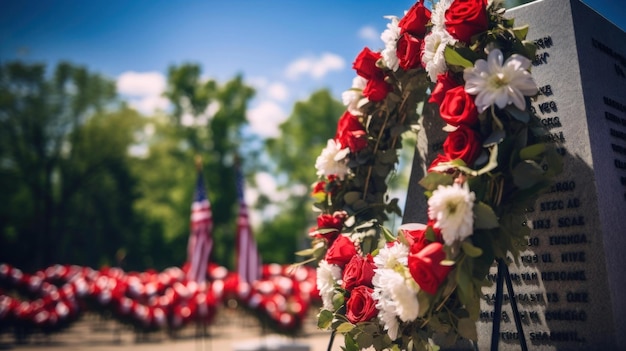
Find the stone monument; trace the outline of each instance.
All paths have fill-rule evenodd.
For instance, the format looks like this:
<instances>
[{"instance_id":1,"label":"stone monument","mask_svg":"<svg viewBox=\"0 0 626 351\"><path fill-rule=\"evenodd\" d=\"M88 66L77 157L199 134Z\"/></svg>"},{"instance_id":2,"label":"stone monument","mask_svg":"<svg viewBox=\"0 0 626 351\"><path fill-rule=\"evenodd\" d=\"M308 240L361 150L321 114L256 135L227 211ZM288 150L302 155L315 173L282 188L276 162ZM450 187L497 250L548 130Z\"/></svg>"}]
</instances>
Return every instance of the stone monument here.
<instances>
[{"instance_id":1,"label":"stone monument","mask_svg":"<svg viewBox=\"0 0 626 351\"><path fill-rule=\"evenodd\" d=\"M564 171L547 194L541 196L533 208L529 208L527 225L532 229L527 250L523 252L518 265L510 263L511 277L528 347L532 350L626 350L626 297L622 290L626 285L626 138L626 33L578 0L541 0L507 11L507 17L514 18L517 26L531 25L527 38L534 41L538 49L531 68L541 94L532 102L535 112L550 133L546 141L560 142L565 162ZM426 204L422 189L417 182L423 177L425 170L441 147L446 133L436 133L441 125L429 125L430 121L426 115L424 128L428 133L420 133L408 192L404 222L425 222ZM495 289L484 289L478 328L480 350L490 349ZM519 340L509 303L511 299L505 291L500 332L499 350L519 350ZM495 282L497 269L494 265L488 278Z\"/></svg>"}]
</instances>

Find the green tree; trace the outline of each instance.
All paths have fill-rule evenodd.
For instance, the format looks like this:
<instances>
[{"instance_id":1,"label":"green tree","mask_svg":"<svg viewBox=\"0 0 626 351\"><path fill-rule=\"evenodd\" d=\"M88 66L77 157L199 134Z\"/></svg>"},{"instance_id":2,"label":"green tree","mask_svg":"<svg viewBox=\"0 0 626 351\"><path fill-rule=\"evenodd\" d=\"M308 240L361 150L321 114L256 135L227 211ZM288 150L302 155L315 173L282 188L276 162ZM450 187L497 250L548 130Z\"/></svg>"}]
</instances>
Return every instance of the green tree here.
<instances>
[{"instance_id":1,"label":"green tree","mask_svg":"<svg viewBox=\"0 0 626 351\"><path fill-rule=\"evenodd\" d=\"M281 191L299 189L305 191L294 191L287 202L280 205L280 213L270 221L265 222L257 237L259 248L264 260L268 262L290 263L294 261L294 255L306 234L308 228L314 224L315 219L310 210L312 203L310 196L310 186L317 179L314 166L317 157L329 139L334 137L339 117L344 113L345 109L342 103L334 99L328 90L320 90L312 94L307 101L297 102L287 120L280 125L280 137L266 140L266 150L276 166L272 173L279 175L286 175L287 180L281 186ZM264 203L271 203L270 199L265 199Z\"/></svg>"},{"instance_id":2,"label":"green tree","mask_svg":"<svg viewBox=\"0 0 626 351\"><path fill-rule=\"evenodd\" d=\"M196 174L194 160L196 156L201 156L208 196L212 206L214 225L213 232L214 244L210 260L232 268L235 238L236 197L234 170L234 158L244 150L247 140L242 131L247 122L246 115L247 104L254 94L253 89L245 85L240 75L221 85L214 81L201 79L201 67L195 63L169 67L167 89L165 95L174 107L168 121L155 121L156 133L150 142L149 155L137 164L137 173L146 175L139 188L143 197L137 204L137 208L149 218L157 222L165 231L165 236L171 249L169 255L181 264L187 258L185 249L189 233L189 214ZM245 153L241 158L246 159Z\"/></svg>"},{"instance_id":3,"label":"green tree","mask_svg":"<svg viewBox=\"0 0 626 351\"><path fill-rule=\"evenodd\" d=\"M16 62L0 66L0 192L4 195L0 207L0 253L3 259L28 269L40 268L55 263L70 263L96 265L112 261L116 251L126 236L131 236L137 223L130 205L135 197L135 179L129 169L130 158L127 151L133 140L133 133L140 124L139 115L127 109L123 109L117 101L113 82L82 67L60 62L50 75L43 64L27 64ZM109 112L112 108L118 112Z\"/></svg>"}]
</instances>

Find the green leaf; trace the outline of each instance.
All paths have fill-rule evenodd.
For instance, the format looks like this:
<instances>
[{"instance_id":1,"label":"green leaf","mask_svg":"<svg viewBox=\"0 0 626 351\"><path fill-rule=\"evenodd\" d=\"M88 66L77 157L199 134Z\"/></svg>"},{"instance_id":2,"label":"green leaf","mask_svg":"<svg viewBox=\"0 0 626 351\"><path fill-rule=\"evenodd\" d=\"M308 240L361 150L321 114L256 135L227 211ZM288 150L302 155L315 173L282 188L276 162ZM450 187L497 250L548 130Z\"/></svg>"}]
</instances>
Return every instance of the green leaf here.
<instances>
[{"instance_id":1,"label":"green leaf","mask_svg":"<svg viewBox=\"0 0 626 351\"><path fill-rule=\"evenodd\" d=\"M450 46L445 47L444 56L446 60L446 61L449 65L453 65L460 66L464 68L468 68L473 67L473 63L462 56Z\"/></svg>"},{"instance_id":2,"label":"green leaf","mask_svg":"<svg viewBox=\"0 0 626 351\"><path fill-rule=\"evenodd\" d=\"M499 226L497 217L492 208L488 205L482 202L479 202L474 204L473 210L475 219L474 224L475 228L482 229L488 229L495 228Z\"/></svg>"},{"instance_id":3,"label":"green leaf","mask_svg":"<svg viewBox=\"0 0 626 351\"><path fill-rule=\"evenodd\" d=\"M356 326L349 322L345 322L341 324L336 328L337 333L338 332L344 334L349 332L353 330L355 327Z\"/></svg>"},{"instance_id":4,"label":"green leaf","mask_svg":"<svg viewBox=\"0 0 626 351\"><path fill-rule=\"evenodd\" d=\"M440 265L445 266L454 266L456 263L456 261L450 260L442 260L440 263Z\"/></svg>"},{"instance_id":5,"label":"green leaf","mask_svg":"<svg viewBox=\"0 0 626 351\"><path fill-rule=\"evenodd\" d=\"M432 227L430 226L428 226L424 234L427 240L431 242L433 242L437 241L436 235Z\"/></svg>"},{"instance_id":6,"label":"green leaf","mask_svg":"<svg viewBox=\"0 0 626 351\"><path fill-rule=\"evenodd\" d=\"M428 293L422 290L420 290L417 295L418 301L419 310L418 312L418 316L424 316L427 312L428 314L429 309L432 305L432 296Z\"/></svg>"},{"instance_id":7,"label":"green leaf","mask_svg":"<svg viewBox=\"0 0 626 351\"><path fill-rule=\"evenodd\" d=\"M526 26L515 28L513 28L513 31L518 40L522 40L520 41L525 40L529 30L529 26L528 25L524 25Z\"/></svg>"},{"instance_id":8,"label":"green leaf","mask_svg":"<svg viewBox=\"0 0 626 351\"><path fill-rule=\"evenodd\" d=\"M523 111L519 109L513 105L509 105L505 110L507 112L514 118L521 122L526 123L530 122L530 116L529 111L525 110Z\"/></svg>"},{"instance_id":9,"label":"green leaf","mask_svg":"<svg viewBox=\"0 0 626 351\"><path fill-rule=\"evenodd\" d=\"M332 301L333 307L336 311L337 310L342 306L343 306L345 302L345 298L343 294L339 292L338 292L333 296Z\"/></svg>"},{"instance_id":10,"label":"green leaf","mask_svg":"<svg viewBox=\"0 0 626 351\"><path fill-rule=\"evenodd\" d=\"M444 174L436 172L430 172L421 180L420 180L419 184L426 189L431 191L436 189L440 185L451 185L454 180L452 176L448 174Z\"/></svg>"},{"instance_id":11,"label":"green leaf","mask_svg":"<svg viewBox=\"0 0 626 351\"><path fill-rule=\"evenodd\" d=\"M382 150L384 151L380 151L377 153L377 157L380 162L384 164L394 164L398 161L398 156L395 150Z\"/></svg>"},{"instance_id":12,"label":"green leaf","mask_svg":"<svg viewBox=\"0 0 626 351\"><path fill-rule=\"evenodd\" d=\"M466 254L468 256L474 258L478 257L482 255L482 249L479 248L467 241L462 241L461 246L463 250Z\"/></svg>"},{"instance_id":13,"label":"green leaf","mask_svg":"<svg viewBox=\"0 0 626 351\"><path fill-rule=\"evenodd\" d=\"M523 189L529 188L539 182L543 179L543 171L539 164L533 161L529 160L525 160L525 161L518 163L512 171L514 184L520 188Z\"/></svg>"},{"instance_id":14,"label":"green leaf","mask_svg":"<svg viewBox=\"0 0 626 351\"><path fill-rule=\"evenodd\" d=\"M374 340L374 338L372 334L366 333L359 333L355 338L357 343L359 347L359 349L362 349L367 348L373 344Z\"/></svg>"},{"instance_id":15,"label":"green leaf","mask_svg":"<svg viewBox=\"0 0 626 351\"><path fill-rule=\"evenodd\" d=\"M355 340L349 335L345 335L344 338L344 342L345 346L344 350L347 351L359 351L360 349Z\"/></svg>"},{"instance_id":16,"label":"green leaf","mask_svg":"<svg viewBox=\"0 0 626 351\"><path fill-rule=\"evenodd\" d=\"M344 201L347 203L345 204L351 205L355 202L361 198L361 193L356 191L350 191L352 192L347 192L344 196Z\"/></svg>"},{"instance_id":17,"label":"green leaf","mask_svg":"<svg viewBox=\"0 0 626 351\"><path fill-rule=\"evenodd\" d=\"M334 317L334 315L331 311L323 309L318 315L318 319L317 324L318 328L322 329L326 329L329 328Z\"/></svg>"},{"instance_id":18,"label":"green leaf","mask_svg":"<svg viewBox=\"0 0 626 351\"><path fill-rule=\"evenodd\" d=\"M467 339L475 341L477 340L476 322L469 318L463 318L459 320L457 326L459 335Z\"/></svg>"},{"instance_id":19,"label":"green leaf","mask_svg":"<svg viewBox=\"0 0 626 351\"><path fill-rule=\"evenodd\" d=\"M523 41L522 44L525 52L524 56L525 56L530 59L534 58L537 51L537 46L534 42L530 41Z\"/></svg>"},{"instance_id":20,"label":"green leaf","mask_svg":"<svg viewBox=\"0 0 626 351\"><path fill-rule=\"evenodd\" d=\"M476 176L477 175L481 175L491 171L491 170L495 169L498 165L497 159L498 155L498 144L494 144L490 149L490 155L488 164L476 172L474 172Z\"/></svg>"},{"instance_id":21,"label":"green leaf","mask_svg":"<svg viewBox=\"0 0 626 351\"><path fill-rule=\"evenodd\" d=\"M393 234L389 229L385 227L381 227L381 228L383 235L384 238L386 242L392 242L396 240L396 238Z\"/></svg>"},{"instance_id":22,"label":"green leaf","mask_svg":"<svg viewBox=\"0 0 626 351\"><path fill-rule=\"evenodd\" d=\"M489 147L493 145L498 144L502 142L506 136L506 135L505 131L500 129L496 129L484 140L483 145L485 147Z\"/></svg>"},{"instance_id":23,"label":"green leaf","mask_svg":"<svg viewBox=\"0 0 626 351\"><path fill-rule=\"evenodd\" d=\"M314 254L315 250L316 249L310 248L308 249L306 249L298 251L295 254L299 256L310 256Z\"/></svg>"},{"instance_id":24,"label":"green leaf","mask_svg":"<svg viewBox=\"0 0 626 351\"><path fill-rule=\"evenodd\" d=\"M533 160L537 161L539 160L546 149L546 144L542 143L537 143L539 144L535 144L527 146L520 150L519 154L521 159L526 160Z\"/></svg>"}]
</instances>

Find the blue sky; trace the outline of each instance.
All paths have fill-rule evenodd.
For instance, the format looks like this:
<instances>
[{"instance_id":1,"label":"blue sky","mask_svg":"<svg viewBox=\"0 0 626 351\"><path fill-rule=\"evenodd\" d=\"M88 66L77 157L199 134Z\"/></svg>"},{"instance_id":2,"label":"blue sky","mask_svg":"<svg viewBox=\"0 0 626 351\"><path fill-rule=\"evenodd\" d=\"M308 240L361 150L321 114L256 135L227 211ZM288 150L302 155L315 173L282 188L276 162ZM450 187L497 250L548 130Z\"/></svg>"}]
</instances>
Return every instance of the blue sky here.
<instances>
[{"instance_id":1,"label":"blue sky","mask_svg":"<svg viewBox=\"0 0 626 351\"><path fill-rule=\"evenodd\" d=\"M147 113L156 107L165 107L168 103L159 97L169 65L193 62L201 65L205 76L223 82L239 74L257 89L257 95L251 103L249 116L253 129L263 136L275 136L277 124L289 115L294 101L307 98L311 92L321 88L329 88L338 100L342 91L350 86L354 73L351 68L352 60L365 45L377 50L382 46L379 36L388 22L383 15L400 15L414 3L408 0L388 1L321 0L313 1L279 0L185 1L150 0L0 0L0 62L16 59L54 64L62 59L81 65L118 81L118 88L139 109ZM626 28L626 12L618 0L587 0L586 3L622 28Z\"/></svg>"},{"instance_id":2,"label":"blue sky","mask_svg":"<svg viewBox=\"0 0 626 351\"><path fill-rule=\"evenodd\" d=\"M277 125L287 118L295 101L305 99L315 90L328 87L336 98L341 100L341 92L350 87L355 74L351 67L354 58L366 45L375 50L382 46L379 36L389 22L384 15L400 16L415 2L411 0L384 1L354 0L219 0L4 0L0 0L0 63L16 59L32 62L44 62L51 66L62 60L86 66L91 70L116 80L119 91L138 109L148 114L156 108L166 109L168 102L160 96L165 86L165 76L169 66L189 62L201 64L205 77L224 82L241 73L247 83L255 87L258 95L250 102L248 115L252 131L263 137L277 136ZM585 0L587 4L622 28L626 28L626 12L620 0ZM257 181L271 195L276 185L270 174L258 174Z\"/></svg>"}]
</instances>

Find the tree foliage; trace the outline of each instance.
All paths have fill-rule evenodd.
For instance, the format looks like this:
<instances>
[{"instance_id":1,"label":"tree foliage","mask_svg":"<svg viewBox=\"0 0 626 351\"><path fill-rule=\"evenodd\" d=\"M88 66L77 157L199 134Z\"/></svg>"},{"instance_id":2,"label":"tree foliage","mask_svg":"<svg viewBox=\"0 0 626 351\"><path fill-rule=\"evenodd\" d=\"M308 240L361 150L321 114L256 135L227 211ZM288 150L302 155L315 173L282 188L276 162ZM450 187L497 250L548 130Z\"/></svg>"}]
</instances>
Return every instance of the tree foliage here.
<instances>
[{"instance_id":1,"label":"tree foliage","mask_svg":"<svg viewBox=\"0 0 626 351\"><path fill-rule=\"evenodd\" d=\"M328 90L319 90L311 95L308 100L297 102L287 120L280 125L280 137L266 140L266 149L270 157L275 164L274 174L287 174L287 179L280 189L291 193L286 203L280 204L280 212L273 218L265 223L258 238L258 244L264 259L269 262L279 262L284 263L293 262L294 258L293 254L301 244L307 243L305 238L307 230L313 223L314 219L309 212L312 202L310 196L310 186L316 179L314 164L317 157L329 138L333 138L338 119L346 108L340 102L333 98Z\"/></svg>"},{"instance_id":2,"label":"tree foliage","mask_svg":"<svg viewBox=\"0 0 626 351\"><path fill-rule=\"evenodd\" d=\"M117 250L115 238L133 230L131 222L134 218L129 207L136 195L133 191L135 180L129 169L128 147L133 143L132 131L140 122L137 114L116 104L114 83L81 67L62 62L49 74L43 64L7 63L0 67L0 191L4 199L0 208L0 252L4 259L22 264L26 269L67 262L94 265L103 264L102 257L114 257ZM119 112L110 113L108 107L116 105Z\"/></svg>"},{"instance_id":3,"label":"tree foliage","mask_svg":"<svg viewBox=\"0 0 626 351\"><path fill-rule=\"evenodd\" d=\"M235 235L236 197L234 159L241 154L241 159L246 159L244 144L248 141L241 132L247 122L245 114L248 102L253 96L254 90L246 85L240 75L222 84L201 78L201 67L195 63L169 67L167 89L165 95L174 106L168 120L155 120L156 131L150 143L149 156L137 164L137 172L142 175L141 193L142 197L137 204L138 208L150 218L159 222L172 246L172 254L181 264L185 259L185 247L189 233L189 214L196 174L194 163L196 156L201 157L207 191L212 207L214 225L213 232L214 244L210 260L229 267L233 266Z\"/></svg>"}]
</instances>

